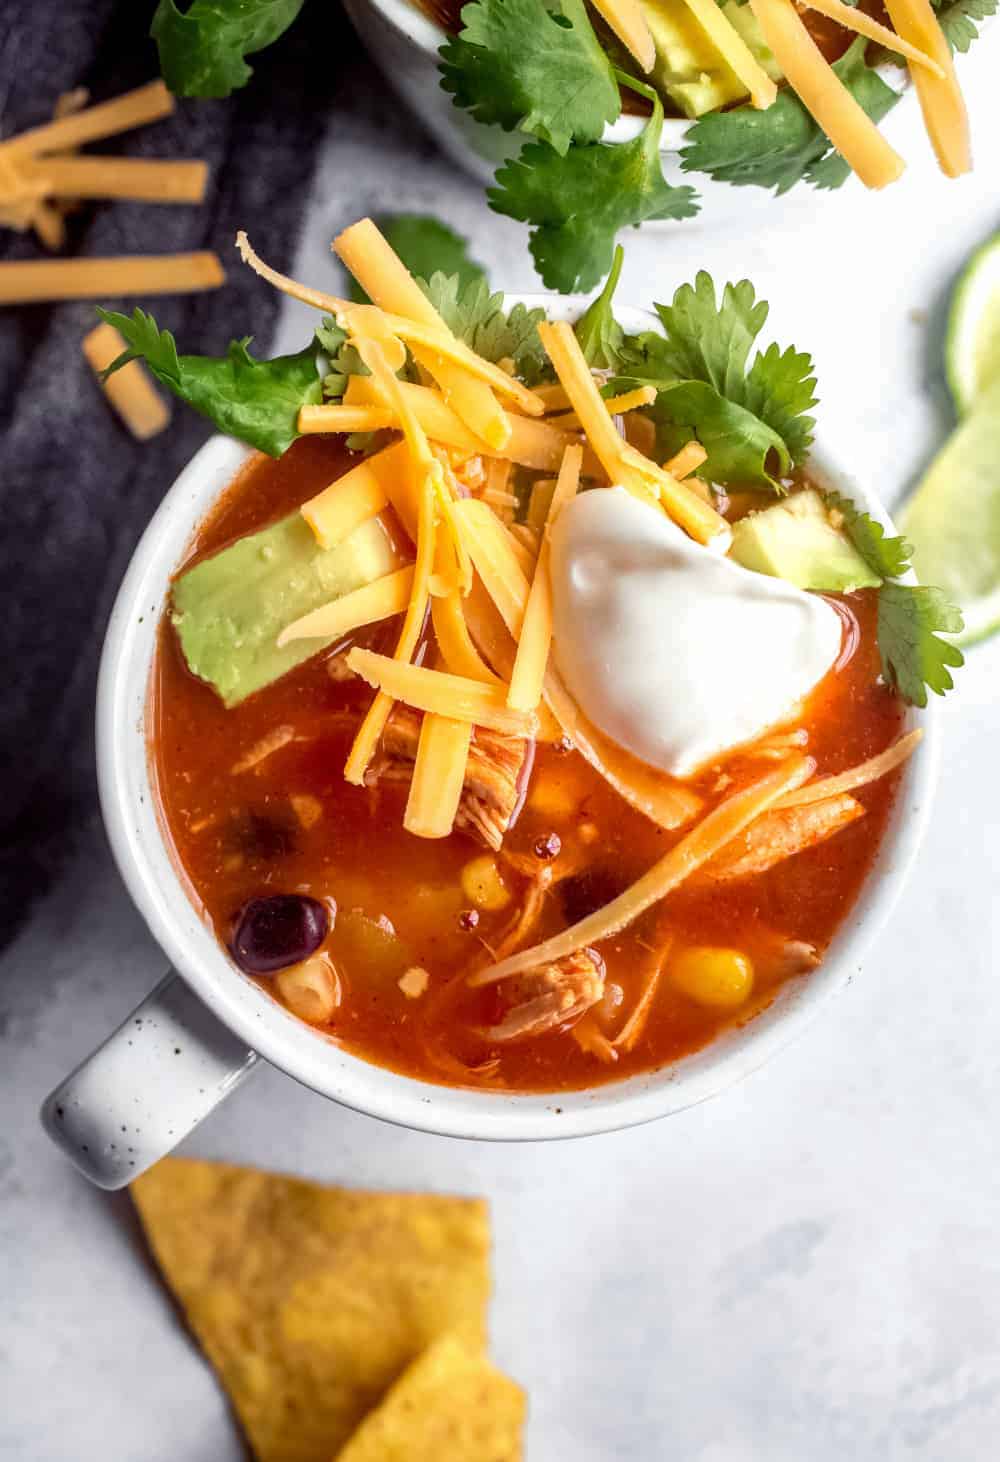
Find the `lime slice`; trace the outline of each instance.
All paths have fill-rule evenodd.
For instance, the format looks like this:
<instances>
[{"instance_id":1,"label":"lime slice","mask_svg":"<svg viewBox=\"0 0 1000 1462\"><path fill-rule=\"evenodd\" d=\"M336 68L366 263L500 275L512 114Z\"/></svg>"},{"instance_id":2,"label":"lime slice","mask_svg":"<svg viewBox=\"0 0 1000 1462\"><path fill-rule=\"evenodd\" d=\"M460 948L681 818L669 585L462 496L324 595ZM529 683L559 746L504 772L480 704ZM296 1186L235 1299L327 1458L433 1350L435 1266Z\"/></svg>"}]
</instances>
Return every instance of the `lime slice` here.
<instances>
[{"instance_id":1,"label":"lime slice","mask_svg":"<svg viewBox=\"0 0 1000 1462\"><path fill-rule=\"evenodd\" d=\"M948 382L960 417L967 413L984 390L1000 380L1000 233L984 244L972 255L955 288L951 302L945 345L945 365Z\"/></svg>"},{"instance_id":2,"label":"lime slice","mask_svg":"<svg viewBox=\"0 0 1000 1462\"><path fill-rule=\"evenodd\" d=\"M914 544L913 564L920 582L939 587L963 612L966 626L955 642L965 645L985 638L1000 629L1000 380L982 395L933 461L916 492L907 503L898 519L901 530Z\"/></svg>"}]
</instances>

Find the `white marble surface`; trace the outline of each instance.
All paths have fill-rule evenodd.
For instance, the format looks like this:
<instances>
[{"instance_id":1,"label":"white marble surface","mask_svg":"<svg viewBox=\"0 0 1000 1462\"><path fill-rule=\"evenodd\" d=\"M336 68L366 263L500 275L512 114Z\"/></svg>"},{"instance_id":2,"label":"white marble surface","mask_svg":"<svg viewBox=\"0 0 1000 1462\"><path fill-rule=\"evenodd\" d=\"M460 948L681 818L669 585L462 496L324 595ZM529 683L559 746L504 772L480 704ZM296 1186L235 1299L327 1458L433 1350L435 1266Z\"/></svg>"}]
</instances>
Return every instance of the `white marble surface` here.
<instances>
[{"instance_id":1,"label":"white marble surface","mask_svg":"<svg viewBox=\"0 0 1000 1462\"><path fill-rule=\"evenodd\" d=\"M544 1147L487 1147L411 1134L336 1109L272 1070L263 1070L202 1126L185 1150L351 1184L486 1194L496 1234L495 1354L531 1391L528 1462L985 1462L996 1455L1000 1423L1000 1085L1000 1002L994 965L1000 786L995 770L1000 642L975 654L948 712L945 773L928 841L907 896L860 978L799 1044L735 1091L666 1122L620 1135ZM0 1070L0 1457L5 1462L227 1462L243 1454L220 1395L138 1249L127 1200L90 1190L42 1135L34 1113L43 1094L158 978L162 959L127 901L95 824L75 866L6 961ZM697 227L630 237L621 299L644 304L704 265L721 275L749 274L772 304L775 335L816 352L825 414L843 432L855 464L894 502L938 441L947 415L933 324L950 280L966 253L996 225L997 166L987 147L1000 128L1000 98L990 70L1000 36L965 62L979 143L980 171L954 186L940 181L906 119L908 176L883 196L796 199L768 233L712 235ZM331 127L298 267L315 281L332 280L325 247L331 232L365 210L392 207L436 211L467 233L498 284L533 287L520 228L483 212L477 190L451 172L393 106L357 95ZM282 343L301 338L291 311Z\"/></svg>"}]
</instances>

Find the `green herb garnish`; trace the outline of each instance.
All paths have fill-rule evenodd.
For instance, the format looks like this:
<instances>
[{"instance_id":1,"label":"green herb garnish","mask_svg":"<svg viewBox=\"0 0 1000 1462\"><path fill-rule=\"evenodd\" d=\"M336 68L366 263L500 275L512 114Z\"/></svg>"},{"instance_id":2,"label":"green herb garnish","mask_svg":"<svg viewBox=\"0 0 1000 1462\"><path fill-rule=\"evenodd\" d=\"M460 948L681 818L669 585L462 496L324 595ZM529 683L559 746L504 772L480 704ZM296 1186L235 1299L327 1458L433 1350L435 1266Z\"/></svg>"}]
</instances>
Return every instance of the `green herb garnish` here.
<instances>
[{"instance_id":1,"label":"green herb garnish","mask_svg":"<svg viewBox=\"0 0 1000 1462\"><path fill-rule=\"evenodd\" d=\"M278 39L297 17L304 0L196 0L182 13L174 0L159 0L149 33L157 44L162 75L172 93L182 97L223 98L246 85L253 72L244 57L262 50Z\"/></svg>"},{"instance_id":2,"label":"green herb garnish","mask_svg":"<svg viewBox=\"0 0 1000 1462\"><path fill-rule=\"evenodd\" d=\"M129 346L103 373L104 379L134 358L143 360L160 383L214 423L221 430L276 458L283 454L299 434L296 421L302 405L320 403L323 389L317 369L317 350L313 343L298 353L263 361L256 360L249 354L250 337L231 341L226 356L219 358L178 354L172 333L158 328L154 318L137 307L132 316L99 309L100 317L119 330Z\"/></svg>"},{"instance_id":3,"label":"green herb garnish","mask_svg":"<svg viewBox=\"0 0 1000 1462\"><path fill-rule=\"evenodd\" d=\"M715 483L755 483L781 490L778 479L803 460L812 440L814 420L807 412L816 402L812 359L807 354L771 345L748 365L750 352L769 315L766 302L758 301L750 281L726 285L717 303L715 283L707 273L699 272L693 285L679 287L670 305L656 305L663 332L647 331L625 341L621 354L625 363L615 387L638 384L654 385L658 397L648 412L658 424L661 449L671 454L694 434L709 453L703 472Z\"/></svg>"},{"instance_id":4,"label":"green herb garnish","mask_svg":"<svg viewBox=\"0 0 1000 1462\"><path fill-rule=\"evenodd\" d=\"M940 26L953 52L965 53L979 36L979 31L976 23L996 15L1000 0L936 0L932 0Z\"/></svg>"},{"instance_id":5,"label":"green herb garnish","mask_svg":"<svg viewBox=\"0 0 1000 1462\"><path fill-rule=\"evenodd\" d=\"M831 143L794 92L784 86L769 108L760 111L748 106L707 114L693 124L681 153L681 168L686 172L705 172L717 180L740 186L753 185L783 193L802 180L824 190L839 187L851 173L848 164L832 148ZM867 41L859 36L832 68L868 115L877 123L900 98L865 61Z\"/></svg>"},{"instance_id":6,"label":"green herb garnish","mask_svg":"<svg viewBox=\"0 0 1000 1462\"><path fill-rule=\"evenodd\" d=\"M524 132L549 144L562 156L572 142L598 141L606 124L615 121L621 112L621 100L610 61L598 41L581 0L476 0L462 9L463 30L441 46L441 86L452 95L456 106L468 109L478 122Z\"/></svg>"},{"instance_id":7,"label":"green herb garnish","mask_svg":"<svg viewBox=\"0 0 1000 1462\"><path fill-rule=\"evenodd\" d=\"M576 336L588 365L594 370L621 369L624 364L622 349L624 342L624 332L613 316L613 297L619 280L625 253L620 245L615 248L612 267L603 288L574 327Z\"/></svg>"},{"instance_id":8,"label":"green herb garnish","mask_svg":"<svg viewBox=\"0 0 1000 1462\"><path fill-rule=\"evenodd\" d=\"M516 372L529 386L551 375L551 368L537 332L537 324L545 318L545 310L539 307L530 309L519 303L506 312L504 308L504 295L500 292L492 293L484 278L463 285L457 277L435 272L428 281L417 281L452 332L479 355L494 363L507 358L513 360Z\"/></svg>"},{"instance_id":9,"label":"green herb garnish","mask_svg":"<svg viewBox=\"0 0 1000 1462\"><path fill-rule=\"evenodd\" d=\"M494 210L529 224L532 229L530 247L539 273L546 286L564 293L589 289L601 281L611 267L617 231L649 220L684 219L698 213L697 193L690 187L669 185L663 176L658 153L664 112L658 94L642 83L619 77L651 102L652 113L641 134L631 142L613 145L598 142L572 143L563 156L546 143L529 143L516 159L501 167L487 196Z\"/></svg>"},{"instance_id":10,"label":"green herb garnish","mask_svg":"<svg viewBox=\"0 0 1000 1462\"><path fill-rule=\"evenodd\" d=\"M954 686L949 667L958 668L964 663L963 654L953 643L939 636L959 633L963 627L963 616L939 588L895 582L909 572L913 546L902 536L886 536L884 528L868 514L858 510L850 500L837 493L826 493L823 498L828 508L842 515L844 532L872 571L883 580L879 593L877 632L883 675L887 683L895 687L905 700L922 708L927 702L927 690L943 694Z\"/></svg>"}]
</instances>

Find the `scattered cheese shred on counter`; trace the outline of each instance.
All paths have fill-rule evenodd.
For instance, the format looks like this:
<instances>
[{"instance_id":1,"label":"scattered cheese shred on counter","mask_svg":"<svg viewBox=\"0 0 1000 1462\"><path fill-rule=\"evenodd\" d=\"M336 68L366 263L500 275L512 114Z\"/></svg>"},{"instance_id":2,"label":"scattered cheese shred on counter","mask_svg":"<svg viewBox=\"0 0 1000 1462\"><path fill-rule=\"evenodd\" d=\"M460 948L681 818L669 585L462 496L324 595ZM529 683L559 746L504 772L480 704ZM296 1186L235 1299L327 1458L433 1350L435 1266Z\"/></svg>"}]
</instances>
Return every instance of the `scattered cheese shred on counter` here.
<instances>
[{"instance_id":1,"label":"scattered cheese shred on counter","mask_svg":"<svg viewBox=\"0 0 1000 1462\"><path fill-rule=\"evenodd\" d=\"M148 440L163 430L170 421L170 409L157 391L147 370L138 360L133 360L108 379L100 382L103 392L132 435L139 440ZM112 325L102 322L86 335L82 345L83 353L97 377L127 349L126 341Z\"/></svg>"},{"instance_id":2,"label":"scattered cheese shred on counter","mask_svg":"<svg viewBox=\"0 0 1000 1462\"><path fill-rule=\"evenodd\" d=\"M73 259L14 261L0 262L0 305L104 298L108 296L156 295L191 293L218 288L224 283L225 274L218 256L211 252L199 251L170 255L134 256Z\"/></svg>"}]
</instances>

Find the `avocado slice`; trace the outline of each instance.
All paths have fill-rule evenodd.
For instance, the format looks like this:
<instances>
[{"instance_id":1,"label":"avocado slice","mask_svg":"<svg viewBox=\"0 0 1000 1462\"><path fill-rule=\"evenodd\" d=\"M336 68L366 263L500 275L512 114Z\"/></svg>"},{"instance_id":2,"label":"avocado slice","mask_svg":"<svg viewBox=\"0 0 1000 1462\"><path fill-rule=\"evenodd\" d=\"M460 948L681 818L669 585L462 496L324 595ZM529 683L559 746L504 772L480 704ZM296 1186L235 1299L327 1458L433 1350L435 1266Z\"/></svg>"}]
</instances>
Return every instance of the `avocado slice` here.
<instances>
[{"instance_id":1,"label":"avocado slice","mask_svg":"<svg viewBox=\"0 0 1000 1462\"><path fill-rule=\"evenodd\" d=\"M802 589L835 592L847 592L866 587L878 587L881 582L844 534L832 524L821 494L813 489L806 489L771 507L749 515L735 524L729 556L746 568L780 578Z\"/></svg>"},{"instance_id":2,"label":"avocado slice","mask_svg":"<svg viewBox=\"0 0 1000 1462\"><path fill-rule=\"evenodd\" d=\"M683 0L639 0L656 47L656 61L648 79L663 96L689 117L695 118L745 98L748 94L743 84L723 59ZM750 7L724 2L719 8L746 42L753 55L772 79L780 81L782 73L765 42Z\"/></svg>"},{"instance_id":3,"label":"avocado slice","mask_svg":"<svg viewBox=\"0 0 1000 1462\"><path fill-rule=\"evenodd\" d=\"M375 518L362 524L332 549L322 550L298 510L265 529L241 539L177 577L172 590L172 617L189 670L214 688L229 708L299 665L331 642L312 639L295 641L278 650L275 642L280 631L299 617L396 569L400 563L380 520Z\"/></svg>"}]
</instances>

